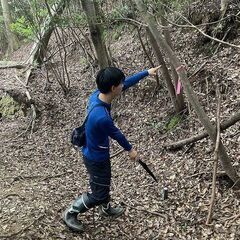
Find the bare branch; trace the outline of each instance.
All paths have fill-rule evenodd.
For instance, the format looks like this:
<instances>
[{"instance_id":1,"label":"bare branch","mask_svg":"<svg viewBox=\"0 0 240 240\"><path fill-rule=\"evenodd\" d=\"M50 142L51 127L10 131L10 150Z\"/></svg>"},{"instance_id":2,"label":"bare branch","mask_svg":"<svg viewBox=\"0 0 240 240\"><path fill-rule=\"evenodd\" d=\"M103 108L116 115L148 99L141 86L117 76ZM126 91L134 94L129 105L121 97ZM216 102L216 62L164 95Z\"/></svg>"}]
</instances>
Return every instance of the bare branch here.
<instances>
[{"instance_id":1,"label":"bare branch","mask_svg":"<svg viewBox=\"0 0 240 240\"><path fill-rule=\"evenodd\" d=\"M192 28L196 29L196 30L206 37L207 37L212 40L235 48L240 48L240 45L235 45L224 41L211 36L205 33L199 28L195 25L193 24L185 17L180 13L171 9L171 8L166 5L162 3L159 3L166 7L171 11L179 15L182 19L186 21L189 25L181 25L174 23L167 19L165 20L167 21L171 24L177 26L177 27Z\"/></svg>"},{"instance_id":2,"label":"bare branch","mask_svg":"<svg viewBox=\"0 0 240 240\"><path fill-rule=\"evenodd\" d=\"M213 170L212 189L212 193L211 198L208 215L207 218L206 225L208 225L210 224L212 220L212 216L214 203L216 192L216 178L218 162L219 153L220 135L220 115L221 101L221 97L219 89L219 86L217 86L217 94L218 98L217 109L216 123L217 127L217 132L216 143L214 153L214 165Z\"/></svg>"}]
</instances>

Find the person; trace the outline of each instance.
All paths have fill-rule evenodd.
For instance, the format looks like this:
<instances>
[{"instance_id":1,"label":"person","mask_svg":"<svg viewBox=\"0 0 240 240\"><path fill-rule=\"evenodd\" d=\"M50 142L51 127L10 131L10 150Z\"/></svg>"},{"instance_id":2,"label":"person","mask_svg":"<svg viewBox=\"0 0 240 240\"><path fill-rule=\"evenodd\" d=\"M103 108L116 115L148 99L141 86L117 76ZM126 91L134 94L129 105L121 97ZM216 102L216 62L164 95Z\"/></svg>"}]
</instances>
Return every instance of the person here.
<instances>
[{"instance_id":1,"label":"person","mask_svg":"<svg viewBox=\"0 0 240 240\"><path fill-rule=\"evenodd\" d=\"M121 207L113 208L110 204L111 165L110 161L109 142L109 137L117 141L119 145L127 151L131 160L136 160L138 156L137 152L124 135L115 125L111 117L111 102L125 90L136 84L142 79L149 75L155 75L160 66L138 73L125 79L124 73L119 69L115 67L108 67L99 71L96 78L96 81L98 89L90 96L87 110L88 112L88 116L85 127L86 141L85 145L82 148L83 160L89 175L90 175L90 185L91 193L84 193L75 200L69 208L65 211L63 219L67 226L71 229L80 232L84 231L82 222L77 219L78 214L83 213L96 206L99 206L99 214L102 216L108 216L119 217L125 210Z\"/></svg>"}]
</instances>

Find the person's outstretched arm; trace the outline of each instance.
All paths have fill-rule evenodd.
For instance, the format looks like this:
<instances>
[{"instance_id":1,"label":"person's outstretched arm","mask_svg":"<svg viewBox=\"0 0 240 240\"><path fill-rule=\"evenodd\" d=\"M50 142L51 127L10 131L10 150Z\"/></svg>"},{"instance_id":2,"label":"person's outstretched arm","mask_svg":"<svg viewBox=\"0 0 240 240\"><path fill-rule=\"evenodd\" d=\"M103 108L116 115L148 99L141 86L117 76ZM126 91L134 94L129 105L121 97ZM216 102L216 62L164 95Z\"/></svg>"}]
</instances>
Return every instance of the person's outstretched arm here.
<instances>
[{"instance_id":1,"label":"person's outstretched arm","mask_svg":"<svg viewBox=\"0 0 240 240\"><path fill-rule=\"evenodd\" d=\"M157 66L159 67L151 68L152 69L142 71L131 76L125 79L124 84L123 82L124 87L123 85L123 91L136 84L142 79L147 76L149 75L151 76L155 76L157 72L157 70L162 66Z\"/></svg>"}]
</instances>

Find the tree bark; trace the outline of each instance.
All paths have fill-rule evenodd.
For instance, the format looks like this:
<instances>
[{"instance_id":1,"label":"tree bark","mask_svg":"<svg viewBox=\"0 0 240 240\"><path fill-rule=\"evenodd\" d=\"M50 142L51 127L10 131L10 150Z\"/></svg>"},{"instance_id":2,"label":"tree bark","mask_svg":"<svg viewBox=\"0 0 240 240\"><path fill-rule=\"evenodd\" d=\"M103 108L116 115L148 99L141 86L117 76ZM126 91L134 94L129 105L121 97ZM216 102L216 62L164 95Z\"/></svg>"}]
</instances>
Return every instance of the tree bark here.
<instances>
[{"instance_id":1,"label":"tree bark","mask_svg":"<svg viewBox=\"0 0 240 240\"><path fill-rule=\"evenodd\" d=\"M212 141L215 142L216 140L216 127L212 125L207 115L204 111L197 98L196 94L195 94L187 77L186 70L182 67L178 72L180 78L184 88L189 101L192 105L199 119L205 128L209 135ZM150 14L147 13L147 10L142 0L135 0L138 7L142 15L145 19L149 26L149 28L156 40L158 44L166 53L174 67L176 69L182 66L181 62L176 56L171 47L167 44L162 35L157 29L156 23L153 19ZM236 171L231 164L231 160L228 155L224 146L220 140L219 147L219 154L221 162L223 168L226 172L229 177L235 182L239 179Z\"/></svg>"},{"instance_id":2,"label":"tree bark","mask_svg":"<svg viewBox=\"0 0 240 240\"><path fill-rule=\"evenodd\" d=\"M215 146L214 155L214 163L213 170L212 187L212 191L210 203L208 214L207 218L206 225L210 224L212 221L213 209L215 200L216 192L216 180L217 176L218 158L218 151L220 139L220 119L221 101L221 96L219 91L219 87L217 87L217 95L218 99L217 110L216 122L217 128L217 134Z\"/></svg>"},{"instance_id":3,"label":"tree bark","mask_svg":"<svg viewBox=\"0 0 240 240\"><path fill-rule=\"evenodd\" d=\"M0 69L4 69L11 68L21 69L26 67L26 65L24 65L24 64L20 62L8 61L0 61Z\"/></svg>"},{"instance_id":4,"label":"tree bark","mask_svg":"<svg viewBox=\"0 0 240 240\"><path fill-rule=\"evenodd\" d=\"M180 113L182 111L186 108L184 100L183 91L181 91L180 94L176 95L176 100L178 107ZM173 47L170 34L167 28L164 28L163 31L164 36L167 43L171 48L173 51ZM178 79L178 75L175 68L174 67L172 63L171 66L172 75L175 86L177 86ZM161 22L163 26L167 27L168 25L164 17L163 18L164 10L163 8L162 13L160 19L161 17Z\"/></svg>"},{"instance_id":5,"label":"tree bark","mask_svg":"<svg viewBox=\"0 0 240 240\"><path fill-rule=\"evenodd\" d=\"M102 28L99 20L100 16L97 5L97 2L93 0L81 0L83 9L86 14L89 27L92 40L96 53L100 68L104 68L109 66L111 63L110 58L108 54L107 49L102 37Z\"/></svg>"},{"instance_id":6,"label":"tree bark","mask_svg":"<svg viewBox=\"0 0 240 240\"><path fill-rule=\"evenodd\" d=\"M229 2L229 0L221 0L221 11L220 9L222 17L224 16L228 6Z\"/></svg>"},{"instance_id":7,"label":"tree bark","mask_svg":"<svg viewBox=\"0 0 240 240\"><path fill-rule=\"evenodd\" d=\"M149 54L147 49L146 48L141 36L141 27L137 27L137 29L136 27L138 35L140 42L140 43L144 52L152 67L153 69L155 66L151 56ZM157 87L160 87L160 83L158 75L156 75L155 78L157 83Z\"/></svg>"},{"instance_id":8,"label":"tree bark","mask_svg":"<svg viewBox=\"0 0 240 240\"><path fill-rule=\"evenodd\" d=\"M175 142L164 145L163 147L165 147L172 150L180 148L185 145L188 144L196 142L204 138L209 136L207 132L208 131L206 131L199 133L199 134L182 140ZM227 120L222 123L220 127L221 127L221 131L225 130L231 126L233 125L240 120L240 111L239 111L233 115Z\"/></svg>"},{"instance_id":9,"label":"tree bark","mask_svg":"<svg viewBox=\"0 0 240 240\"><path fill-rule=\"evenodd\" d=\"M1 0L1 2L3 14L4 21L5 27L8 43L7 55L11 54L12 52L18 48L18 40L14 33L11 30L10 26L12 22L12 20L9 7L8 0Z\"/></svg>"},{"instance_id":10,"label":"tree bark","mask_svg":"<svg viewBox=\"0 0 240 240\"><path fill-rule=\"evenodd\" d=\"M170 97L176 112L178 113L180 110L180 109L176 100L176 96L174 87L172 83L171 77L169 73L168 69L166 65L160 49L153 35L149 29L148 27L147 29L147 33L149 37L150 42L156 57L159 63L162 67L160 69L162 73L163 77L167 87L169 94Z\"/></svg>"}]
</instances>

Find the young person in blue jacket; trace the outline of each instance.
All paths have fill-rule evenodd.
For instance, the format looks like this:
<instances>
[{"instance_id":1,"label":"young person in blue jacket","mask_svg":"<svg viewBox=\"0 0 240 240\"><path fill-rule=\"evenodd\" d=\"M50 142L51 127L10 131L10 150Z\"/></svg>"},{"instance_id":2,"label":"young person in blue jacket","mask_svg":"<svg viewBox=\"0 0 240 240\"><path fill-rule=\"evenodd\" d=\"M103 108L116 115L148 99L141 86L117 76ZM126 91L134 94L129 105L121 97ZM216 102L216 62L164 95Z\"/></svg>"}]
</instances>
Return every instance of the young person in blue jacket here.
<instances>
[{"instance_id":1,"label":"young person in blue jacket","mask_svg":"<svg viewBox=\"0 0 240 240\"><path fill-rule=\"evenodd\" d=\"M140 80L149 75L155 75L160 66L138 73L125 79L125 75L120 69L113 67L108 67L99 71L96 78L96 81L98 89L89 97L88 111L89 115L85 126L86 138L86 144L83 146L82 151L84 163L90 176L90 183L91 193L84 193L76 199L64 215L64 221L69 228L76 231L83 232L83 224L77 219L78 213L83 213L96 206L99 206L99 213L103 216L110 216L119 217L124 211L124 209L120 207L113 208L110 204L110 198L111 170L109 146L109 137L117 141L129 154L131 160L137 160L137 152L128 141L121 131L115 126L110 114L111 106L111 102L125 90L139 82Z\"/></svg>"}]
</instances>

